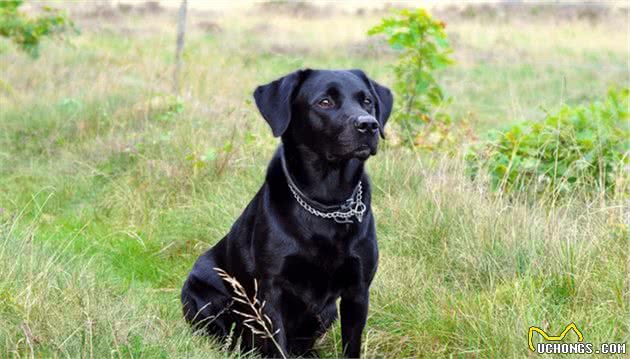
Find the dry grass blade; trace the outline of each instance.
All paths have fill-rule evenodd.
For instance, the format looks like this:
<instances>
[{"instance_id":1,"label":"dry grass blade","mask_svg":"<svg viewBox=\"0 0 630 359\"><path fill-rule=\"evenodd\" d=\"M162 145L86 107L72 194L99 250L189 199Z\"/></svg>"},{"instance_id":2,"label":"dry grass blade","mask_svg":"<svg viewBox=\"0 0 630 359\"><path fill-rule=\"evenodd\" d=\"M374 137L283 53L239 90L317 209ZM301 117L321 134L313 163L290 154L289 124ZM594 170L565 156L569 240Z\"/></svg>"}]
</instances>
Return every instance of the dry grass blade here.
<instances>
[{"instance_id":1,"label":"dry grass blade","mask_svg":"<svg viewBox=\"0 0 630 359\"><path fill-rule=\"evenodd\" d=\"M258 335L264 338L271 340L274 345L278 350L283 358L287 358L286 354L275 338L275 336L280 330L273 330L273 321L262 311L266 301L258 301L258 284L256 279L254 279L254 292L252 298L248 296L245 289L236 278L230 276L227 272L220 268L213 268L220 277L232 287L235 295L232 300L239 302L248 306L252 313L251 314L238 311L233 309L232 311L244 318L243 324L251 330L253 334ZM259 325L256 328L255 324Z\"/></svg>"}]
</instances>

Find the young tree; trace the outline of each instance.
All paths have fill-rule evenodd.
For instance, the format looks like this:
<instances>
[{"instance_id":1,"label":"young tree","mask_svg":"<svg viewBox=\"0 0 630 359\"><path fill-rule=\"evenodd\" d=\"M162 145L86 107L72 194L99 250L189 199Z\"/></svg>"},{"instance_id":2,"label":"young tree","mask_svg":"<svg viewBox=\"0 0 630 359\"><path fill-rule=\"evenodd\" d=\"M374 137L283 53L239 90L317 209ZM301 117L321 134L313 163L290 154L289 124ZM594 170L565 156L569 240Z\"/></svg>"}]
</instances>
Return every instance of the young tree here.
<instances>
[{"instance_id":1,"label":"young tree","mask_svg":"<svg viewBox=\"0 0 630 359\"><path fill-rule=\"evenodd\" d=\"M44 15L36 18L30 17L17 9L22 5L23 0L2 0L0 3L0 36L8 38L20 47L24 51L33 57L38 57L39 53L39 46L41 39L48 36L52 36L68 29L76 29L73 23L63 12L47 7L44 8Z\"/></svg>"}]
</instances>

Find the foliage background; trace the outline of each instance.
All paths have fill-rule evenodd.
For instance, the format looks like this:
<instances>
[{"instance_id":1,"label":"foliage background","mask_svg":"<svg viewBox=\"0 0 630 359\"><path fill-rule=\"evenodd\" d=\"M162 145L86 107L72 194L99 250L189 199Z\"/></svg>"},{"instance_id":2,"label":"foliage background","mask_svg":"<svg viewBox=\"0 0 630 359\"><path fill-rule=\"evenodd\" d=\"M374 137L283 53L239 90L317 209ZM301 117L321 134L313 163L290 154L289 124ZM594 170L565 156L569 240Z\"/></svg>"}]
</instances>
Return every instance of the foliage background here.
<instances>
[{"instance_id":1,"label":"foliage background","mask_svg":"<svg viewBox=\"0 0 630 359\"><path fill-rule=\"evenodd\" d=\"M222 237L261 184L266 164L277 144L251 102L254 87L300 67L361 68L381 83L394 85L393 67L398 57L380 37L367 37L367 31L391 13L383 5L334 8L331 4L264 3L236 9L191 10L182 72L182 97L176 98L170 94L176 23L175 10L148 3L115 6L104 2L78 4L52 3L66 8L82 34L59 41L41 41L39 60L19 51L11 41L0 38L0 357L81 357L238 357L250 354L229 352L206 338L191 336L182 318L178 295L183 281L196 257ZM447 111L454 123L465 123L462 139L450 141L450 153L416 151L401 143L401 129L393 123L379 154L367 163L373 181L381 260L373 288L363 350L367 357L528 357L526 334L532 324L554 333L574 321L590 343L629 341L627 196L593 197L590 189L576 189L562 201L538 199L521 192L508 196L490 190L492 178L482 175L471 181L464 158L468 145L485 136L486 131L528 121L542 121L546 115L605 99L609 87L628 85L628 9L596 5L486 4L437 8L430 11L445 24L456 64L434 75L453 100ZM323 357L340 357L340 332L337 326L317 345ZM451 133L450 129L421 139L427 148ZM37 16L46 2L27 2L24 11Z\"/></svg>"}]
</instances>

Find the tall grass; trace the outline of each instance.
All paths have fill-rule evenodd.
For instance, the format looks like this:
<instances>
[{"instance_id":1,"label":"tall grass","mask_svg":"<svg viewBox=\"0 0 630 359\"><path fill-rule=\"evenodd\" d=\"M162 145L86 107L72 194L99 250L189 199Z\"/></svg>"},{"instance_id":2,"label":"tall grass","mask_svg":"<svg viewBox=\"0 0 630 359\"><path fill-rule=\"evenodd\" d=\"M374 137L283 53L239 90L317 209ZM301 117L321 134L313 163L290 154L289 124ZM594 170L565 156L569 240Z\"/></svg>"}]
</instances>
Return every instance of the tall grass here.
<instances>
[{"instance_id":1,"label":"tall grass","mask_svg":"<svg viewBox=\"0 0 630 359\"><path fill-rule=\"evenodd\" d=\"M366 55L352 45L365 46L365 31L378 21L379 14L360 16L336 13L329 18L296 19L262 14L216 16L222 32L204 33L194 25L201 19L192 14L192 30L184 55L183 96L178 100L168 96L175 23L168 17L102 20L78 19L85 32L68 44L44 44L37 62L11 50L0 55L0 137L0 356L31 357L221 357L252 356L248 353L229 352L220 344L192 334L182 318L178 292L196 257L221 238L260 186L276 143L249 99L254 86L302 66L342 68L360 67L385 84L392 54ZM371 290L371 303L363 350L367 357L527 357L527 329L534 324L552 333L575 321L589 343L628 341L628 232L623 202L589 203L577 194L573 200L549 204L489 193L486 179L468 180L461 157L421 156L385 142L379 154L367 163L374 189L373 203L381 252L379 270ZM449 24L448 30L457 35L456 52L459 63L443 77L450 92L457 99L453 112L466 115L479 130L523 118L535 118L541 104L547 108L595 98L621 76L615 66L625 67L624 34L603 24L590 28L581 23L528 25L480 24L474 22ZM317 345L323 357L342 356L338 322ZM336 38L339 23L347 24L348 31ZM528 55L515 62L515 48ZM480 52L497 56L478 59Z\"/></svg>"}]
</instances>

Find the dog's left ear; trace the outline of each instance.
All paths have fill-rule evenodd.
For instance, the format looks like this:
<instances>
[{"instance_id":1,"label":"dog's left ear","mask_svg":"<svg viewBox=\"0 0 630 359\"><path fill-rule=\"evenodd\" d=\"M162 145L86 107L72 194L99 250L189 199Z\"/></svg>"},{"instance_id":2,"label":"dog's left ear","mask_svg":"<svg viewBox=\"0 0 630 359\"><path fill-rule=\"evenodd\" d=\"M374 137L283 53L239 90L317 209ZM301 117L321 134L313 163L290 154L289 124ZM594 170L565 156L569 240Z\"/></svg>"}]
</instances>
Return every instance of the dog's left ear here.
<instances>
[{"instance_id":1,"label":"dog's left ear","mask_svg":"<svg viewBox=\"0 0 630 359\"><path fill-rule=\"evenodd\" d=\"M379 128L379 132L382 138L385 138L384 129L386 123L391 113L393 105L393 96L389 88L385 87L370 79L367 76L362 70L354 69L349 71L358 76L367 84L376 100L376 117L380 124Z\"/></svg>"},{"instance_id":2,"label":"dog's left ear","mask_svg":"<svg viewBox=\"0 0 630 359\"><path fill-rule=\"evenodd\" d=\"M275 137L279 137L285 132L289 125L291 118L291 104L296 89L302 81L305 75L310 70L299 70L265 85L259 86L256 88L253 95L257 106L261 114L270 126Z\"/></svg>"}]
</instances>

